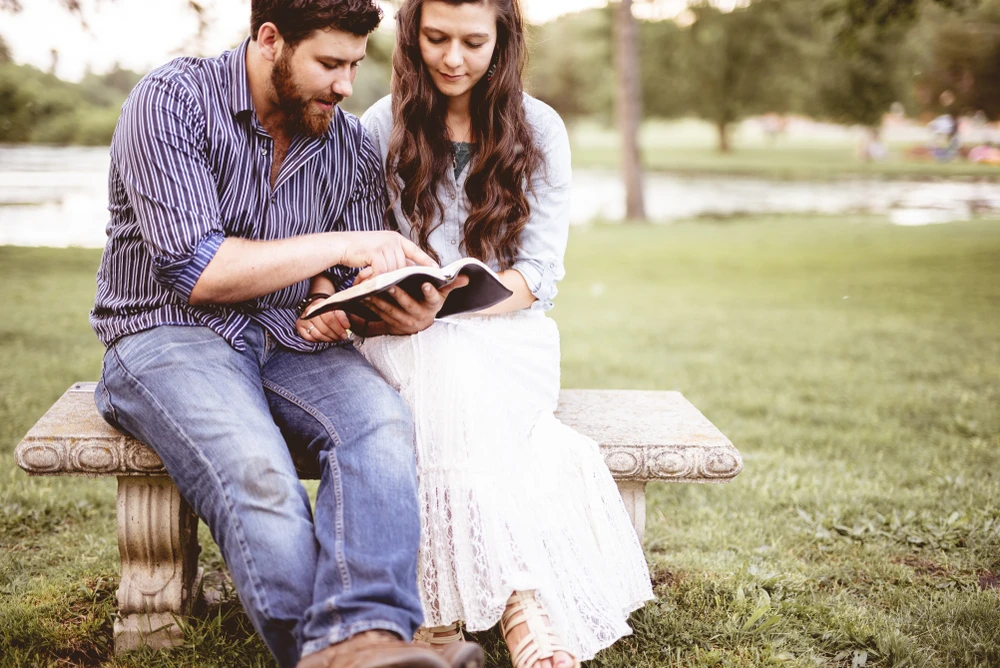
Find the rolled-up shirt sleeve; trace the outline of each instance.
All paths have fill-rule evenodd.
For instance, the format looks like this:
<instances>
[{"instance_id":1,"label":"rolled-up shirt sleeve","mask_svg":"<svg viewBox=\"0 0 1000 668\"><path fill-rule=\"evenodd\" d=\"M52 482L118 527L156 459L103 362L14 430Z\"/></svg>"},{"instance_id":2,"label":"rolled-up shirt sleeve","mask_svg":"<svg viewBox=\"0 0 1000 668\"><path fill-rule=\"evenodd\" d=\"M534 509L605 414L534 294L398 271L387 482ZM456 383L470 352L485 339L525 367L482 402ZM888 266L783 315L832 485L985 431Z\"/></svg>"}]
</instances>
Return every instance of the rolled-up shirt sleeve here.
<instances>
[{"instance_id":1,"label":"rolled-up shirt sleeve","mask_svg":"<svg viewBox=\"0 0 1000 668\"><path fill-rule=\"evenodd\" d=\"M193 97L180 86L154 79L140 83L122 110L114 145L116 162L146 249L152 259L153 279L188 302L193 287L226 238L221 223L216 187L205 154L205 118Z\"/></svg>"},{"instance_id":2,"label":"rolled-up shirt sleeve","mask_svg":"<svg viewBox=\"0 0 1000 668\"><path fill-rule=\"evenodd\" d=\"M572 171L569 139L563 122L553 111L548 110L552 117L546 125L537 129L539 146L543 156L543 165L532 178L533 194L529 193L531 204L531 215L521 234L519 248L512 267L521 273L536 300L530 308L544 310L552 309L557 290L557 284L565 275L564 260L568 239Z\"/></svg>"},{"instance_id":3,"label":"rolled-up shirt sleeve","mask_svg":"<svg viewBox=\"0 0 1000 668\"><path fill-rule=\"evenodd\" d=\"M386 229L385 221L387 204L386 193L386 182L378 149L366 130L359 123L357 139L358 160L355 181L351 197L341 218L338 222L337 229L343 231L376 231ZM337 292L352 285L358 270L342 266L337 266L329 269L325 274L334 284Z\"/></svg>"}]
</instances>

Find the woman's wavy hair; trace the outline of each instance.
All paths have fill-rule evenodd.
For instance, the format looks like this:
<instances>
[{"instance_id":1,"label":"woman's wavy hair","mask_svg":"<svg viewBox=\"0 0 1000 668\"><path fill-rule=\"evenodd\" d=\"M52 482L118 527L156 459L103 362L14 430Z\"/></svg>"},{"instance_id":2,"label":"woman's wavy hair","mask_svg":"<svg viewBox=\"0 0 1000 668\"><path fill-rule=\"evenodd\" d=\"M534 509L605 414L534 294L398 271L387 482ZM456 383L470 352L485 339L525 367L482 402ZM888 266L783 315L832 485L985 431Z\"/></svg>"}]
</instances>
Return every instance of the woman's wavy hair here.
<instances>
[{"instance_id":1,"label":"woman's wavy hair","mask_svg":"<svg viewBox=\"0 0 1000 668\"><path fill-rule=\"evenodd\" d=\"M453 5L470 3L489 4L497 13L497 38L492 63L497 65L492 77L485 76L473 87L471 99L472 134L478 145L464 188L470 203L470 214L464 225L464 253L487 262L495 261L502 270L510 268L516 256L519 237L530 215L529 194L534 173L543 161L524 111L522 78L526 57L522 15L518 0L443 0ZM387 163L399 178L389 178L389 191L416 232L414 242L434 256L428 238L443 219L444 208L437 196L437 187L454 163L445 123L447 100L435 86L420 54L419 35L423 0L406 0L397 13L397 44L393 55L392 100L394 127L390 140Z\"/></svg>"}]
</instances>

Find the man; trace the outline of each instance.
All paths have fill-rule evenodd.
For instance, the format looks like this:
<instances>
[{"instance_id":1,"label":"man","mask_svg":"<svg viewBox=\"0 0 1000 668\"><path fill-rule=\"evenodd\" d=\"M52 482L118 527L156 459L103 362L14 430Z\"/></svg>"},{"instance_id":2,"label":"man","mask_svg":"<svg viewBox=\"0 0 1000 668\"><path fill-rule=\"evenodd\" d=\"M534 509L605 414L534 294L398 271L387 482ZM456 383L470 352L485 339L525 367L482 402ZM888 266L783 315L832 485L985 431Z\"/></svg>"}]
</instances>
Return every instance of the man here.
<instances>
[{"instance_id":1,"label":"man","mask_svg":"<svg viewBox=\"0 0 1000 668\"><path fill-rule=\"evenodd\" d=\"M308 321L297 319L311 286L345 287L360 267L371 274L432 260L402 236L381 230L385 205L384 179L376 149L357 121L336 106L351 93L356 69L382 14L370 0L252 0L251 37L238 48L213 59L182 58L152 72L139 83L124 106L111 148L108 241L99 271L92 326L108 348L95 399L105 419L151 446L219 545L248 616L282 667L482 666L482 650L468 642L443 656L407 643L422 620L415 576L419 529L411 420L401 399L345 340L333 345L320 343L317 334L344 340L349 324L342 313ZM322 473L313 516L289 450L313 456Z\"/></svg>"}]
</instances>

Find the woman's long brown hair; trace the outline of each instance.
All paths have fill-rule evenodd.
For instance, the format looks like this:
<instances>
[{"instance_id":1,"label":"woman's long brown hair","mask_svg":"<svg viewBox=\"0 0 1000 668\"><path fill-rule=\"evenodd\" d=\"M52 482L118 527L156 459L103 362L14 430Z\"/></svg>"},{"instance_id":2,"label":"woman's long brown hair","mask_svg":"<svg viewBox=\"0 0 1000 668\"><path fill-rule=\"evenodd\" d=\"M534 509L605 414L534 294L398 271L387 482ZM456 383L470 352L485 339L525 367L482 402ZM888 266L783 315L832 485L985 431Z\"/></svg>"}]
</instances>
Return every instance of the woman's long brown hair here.
<instances>
[{"instance_id":1,"label":"woman's long brown hair","mask_svg":"<svg viewBox=\"0 0 1000 668\"><path fill-rule=\"evenodd\" d=\"M497 66L491 82L486 75L473 87L470 105L473 136L478 144L464 188L470 203L470 214L464 225L464 253L487 262L496 261L502 270L510 268L516 255L519 237L530 215L529 193L534 173L541 165L541 155L524 112L522 77L526 56L522 17L518 0L443 0L450 4L481 3L490 5L497 13L497 39L493 59ZM437 188L451 166L453 159L445 123L447 100L437 89L423 62L418 41L423 0L407 0L397 14L397 44L393 55L392 104L394 123L387 159L390 193L416 232L415 243L434 256L428 240L431 233L442 221L444 208L437 196Z\"/></svg>"}]
</instances>

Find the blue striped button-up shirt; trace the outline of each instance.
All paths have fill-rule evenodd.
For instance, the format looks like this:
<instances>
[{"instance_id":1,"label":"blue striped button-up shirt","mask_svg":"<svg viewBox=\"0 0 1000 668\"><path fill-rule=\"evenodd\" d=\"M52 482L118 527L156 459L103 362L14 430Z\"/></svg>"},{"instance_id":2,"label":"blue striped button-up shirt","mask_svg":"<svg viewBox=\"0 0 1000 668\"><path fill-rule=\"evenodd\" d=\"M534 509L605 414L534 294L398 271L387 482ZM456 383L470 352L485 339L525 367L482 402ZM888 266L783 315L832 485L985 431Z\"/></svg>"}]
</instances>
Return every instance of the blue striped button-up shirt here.
<instances>
[{"instance_id":1,"label":"blue striped button-up shirt","mask_svg":"<svg viewBox=\"0 0 1000 668\"><path fill-rule=\"evenodd\" d=\"M308 280L256 299L232 305L194 306L188 303L192 288L227 236L266 241L319 232L382 229L386 204L384 178L379 154L356 118L337 109L328 132L319 137L297 136L292 142L272 189L270 179L274 142L258 121L248 86L245 57L248 39L237 49L212 59L181 58L153 71L138 84L125 103L111 146L108 240L97 276L97 295L90 322L106 347L121 337L162 325L204 326L212 329L237 349L244 349L241 333L252 320L264 327L282 346L307 352L327 346L304 341L294 330L296 303L308 293ZM353 270L335 266L328 272L339 290L353 279Z\"/></svg>"}]
</instances>

